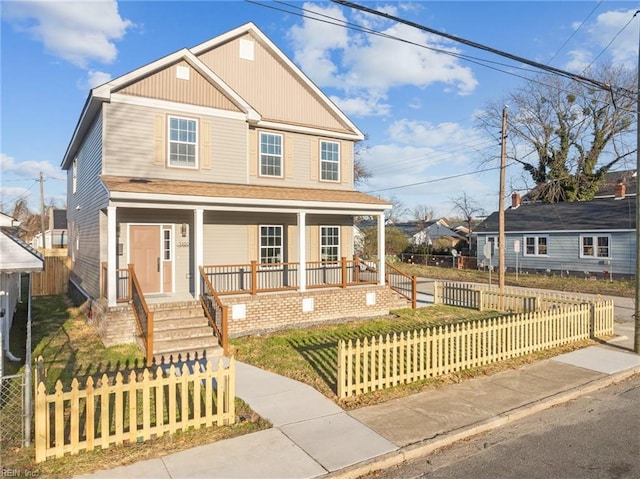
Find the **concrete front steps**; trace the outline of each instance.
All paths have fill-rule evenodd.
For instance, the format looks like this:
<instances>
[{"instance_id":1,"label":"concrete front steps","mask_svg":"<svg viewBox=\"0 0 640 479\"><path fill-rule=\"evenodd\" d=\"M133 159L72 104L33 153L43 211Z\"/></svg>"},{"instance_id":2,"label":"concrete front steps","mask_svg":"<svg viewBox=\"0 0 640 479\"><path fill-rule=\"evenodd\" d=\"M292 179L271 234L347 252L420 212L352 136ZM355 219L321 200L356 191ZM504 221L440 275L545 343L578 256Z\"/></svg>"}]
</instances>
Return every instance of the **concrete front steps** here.
<instances>
[{"instance_id":1,"label":"concrete front steps","mask_svg":"<svg viewBox=\"0 0 640 479\"><path fill-rule=\"evenodd\" d=\"M216 360L224 354L219 344L213 329L209 324L199 301L186 301L178 303L162 303L149 305L150 309L154 314L154 330L153 351L155 364L167 364L173 362L199 360L203 358Z\"/></svg>"}]
</instances>

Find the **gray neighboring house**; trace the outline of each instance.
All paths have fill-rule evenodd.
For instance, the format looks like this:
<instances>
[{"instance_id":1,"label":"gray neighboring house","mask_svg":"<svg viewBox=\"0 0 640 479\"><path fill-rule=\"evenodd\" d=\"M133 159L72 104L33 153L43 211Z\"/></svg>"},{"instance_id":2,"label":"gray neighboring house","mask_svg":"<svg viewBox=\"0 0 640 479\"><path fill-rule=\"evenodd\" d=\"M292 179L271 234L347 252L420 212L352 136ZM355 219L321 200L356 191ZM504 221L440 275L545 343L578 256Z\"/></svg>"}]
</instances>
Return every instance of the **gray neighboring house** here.
<instances>
[{"instance_id":1,"label":"gray neighboring house","mask_svg":"<svg viewBox=\"0 0 640 479\"><path fill-rule=\"evenodd\" d=\"M45 241L44 248L46 249L59 248L66 248L68 242L67 219L67 209L48 208L48 227L44 234ZM31 241L31 245L35 248L42 248L42 234L38 233Z\"/></svg>"},{"instance_id":2,"label":"gray neighboring house","mask_svg":"<svg viewBox=\"0 0 640 479\"><path fill-rule=\"evenodd\" d=\"M505 268L509 271L517 270L544 273L552 272L584 277L600 277L631 276L635 275L636 239L635 176L633 182L617 184L612 192L608 181L594 200L582 202L543 203L539 202L529 203L521 202L519 193L512 194L512 206L505 211ZM499 219L498 212L493 212L473 233L477 236L478 266L497 266L498 249ZM484 255L484 247L488 242L492 245L493 256L489 262Z\"/></svg>"}]
</instances>

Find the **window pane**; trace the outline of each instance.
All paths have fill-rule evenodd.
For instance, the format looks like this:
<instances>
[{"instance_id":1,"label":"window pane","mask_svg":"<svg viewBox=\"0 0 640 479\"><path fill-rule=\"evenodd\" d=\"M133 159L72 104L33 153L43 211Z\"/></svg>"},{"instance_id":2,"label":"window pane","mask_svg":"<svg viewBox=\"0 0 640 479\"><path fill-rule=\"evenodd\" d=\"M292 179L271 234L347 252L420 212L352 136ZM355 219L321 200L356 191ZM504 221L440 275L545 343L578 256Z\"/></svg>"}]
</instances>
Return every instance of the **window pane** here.
<instances>
[{"instance_id":1,"label":"window pane","mask_svg":"<svg viewBox=\"0 0 640 479\"><path fill-rule=\"evenodd\" d=\"M583 256L594 256L593 239L592 237L583 237L582 240L582 252Z\"/></svg>"},{"instance_id":2,"label":"window pane","mask_svg":"<svg viewBox=\"0 0 640 479\"><path fill-rule=\"evenodd\" d=\"M196 167L197 125L195 120L171 117L169 120L170 129L169 134L169 163L171 166L192 167Z\"/></svg>"},{"instance_id":3,"label":"window pane","mask_svg":"<svg viewBox=\"0 0 640 479\"><path fill-rule=\"evenodd\" d=\"M538 238L538 255L547 255L547 238L545 237L540 237L542 238Z\"/></svg>"},{"instance_id":4,"label":"window pane","mask_svg":"<svg viewBox=\"0 0 640 479\"><path fill-rule=\"evenodd\" d=\"M333 142L321 141L321 153L320 151L321 159L321 179L331 181L339 181L339 163L340 165L339 143Z\"/></svg>"},{"instance_id":5,"label":"window pane","mask_svg":"<svg viewBox=\"0 0 640 479\"><path fill-rule=\"evenodd\" d=\"M536 254L535 247L535 237L526 237L525 240L526 244L525 249L525 254L530 255L534 255Z\"/></svg>"},{"instance_id":6,"label":"window pane","mask_svg":"<svg viewBox=\"0 0 640 479\"><path fill-rule=\"evenodd\" d=\"M339 246L340 242L339 233L339 227L321 227L321 250L320 252L322 261L338 261L340 258Z\"/></svg>"},{"instance_id":7,"label":"window pane","mask_svg":"<svg viewBox=\"0 0 640 479\"><path fill-rule=\"evenodd\" d=\"M260 174L267 176L282 176L282 136L272 134L260 133Z\"/></svg>"},{"instance_id":8,"label":"window pane","mask_svg":"<svg viewBox=\"0 0 640 479\"><path fill-rule=\"evenodd\" d=\"M277 263L282 262L282 226L260 226L260 263L264 264Z\"/></svg>"},{"instance_id":9,"label":"window pane","mask_svg":"<svg viewBox=\"0 0 640 479\"><path fill-rule=\"evenodd\" d=\"M597 256L600 257L609 257L609 237L598 237L597 240L598 245L597 252Z\"/></svg>"}]
</instances>

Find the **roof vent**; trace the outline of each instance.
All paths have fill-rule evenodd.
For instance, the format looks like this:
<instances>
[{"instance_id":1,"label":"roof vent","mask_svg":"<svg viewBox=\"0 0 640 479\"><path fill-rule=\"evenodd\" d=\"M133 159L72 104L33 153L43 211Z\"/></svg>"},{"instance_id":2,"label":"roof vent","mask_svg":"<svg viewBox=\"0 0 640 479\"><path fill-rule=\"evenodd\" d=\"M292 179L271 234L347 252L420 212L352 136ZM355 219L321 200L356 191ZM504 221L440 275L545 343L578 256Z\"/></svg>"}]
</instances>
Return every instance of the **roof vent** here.
<instances>
[{"instance_id":1,"label":"roof vent","mask_svg":"<svg viewBox=\"0 0 640 479\"><path fill-rule=\"evenodd\" d=\"M179 65L176 69L176 77L177 79L188 80L190 79L190 70L187 66L183 66Z\"/></svg>"},{"instance_id":2,"label":"roof vent","mask_svg":"<svg viewBox=\"0 0 640 479\"><path fill-rule=\"evenodd\" d=\"M244 39L240 39L239 44L239 55L241 59L252 61L254 60L254 43L252 40Z\"/></svg>"}]
</instances>

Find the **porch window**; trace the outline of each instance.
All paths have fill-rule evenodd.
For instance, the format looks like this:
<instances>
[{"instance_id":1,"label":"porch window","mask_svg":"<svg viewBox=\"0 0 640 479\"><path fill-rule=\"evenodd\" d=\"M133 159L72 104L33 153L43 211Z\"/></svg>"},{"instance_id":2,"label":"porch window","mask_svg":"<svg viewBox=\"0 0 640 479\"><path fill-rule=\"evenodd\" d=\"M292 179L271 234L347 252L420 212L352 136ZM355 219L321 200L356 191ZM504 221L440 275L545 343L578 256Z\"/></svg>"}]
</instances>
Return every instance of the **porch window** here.
<instances>
[{"instance_id":1,"label":"porch window","mask_svg":"<svg viewBox=\"0 0 640 479\"><path fill-rule=\"evenodd\" d=\"M193 119L182 118L178 117L169 117L169 166L189 168L197 168L197 121Z\"/></svg>"},{"instance_id":2,"label":"porch window","mask_svg":"<svg viewBox=\"0 0 640 479\"><path fill-rule=\"evenodd\" d=\"M282 263L283 227L270 225L268 226L260 226L260 263L265 264Z\"/></svg>"},{"instance_id":3,"label":"porch window","mask_svg":"<svg viewBox=\"0 0 640 479\"><path fill-rule=\"evenodd\" d=\"M581 258L610 258L610 244L611 240L610 236L597 236L581 236Z\"/></svg>"},{"instance_id":4,"label":"porch window","mask_svg":"<svg viewBox=\"0 0 640 479\"><path fill-rule=\"evenodd\" d=\"M525 247L524 256L548 256L548 237L544 236L525 236Z\"/></svg>"},{"instance_id":5,"label":"porch window","mask_svg":"<svg viewBox=\"0 0 640 479\"><path fill-rule=\"evenodd\" d=\"M328 181L339 181L340 159L340 145L338 142L326 141L320 141L320 158L321 180Z\"/></svg>"},{"instance_id":6,"label":"porch window","mask_svg":"<svg viewBox=\"0 0 640 479\"><path fill-rule=\"evenodd\" d=\"M271 176L282 177L282 170L283 150L282 146L283 142L283 136L279 134L266 133L260 132L260 176Z\"/></svg>"},{"instance_id":7,"label":"porch window","mask_svg":"<svg viewBox=\"0 0 640 479\"><path fill-rule=\"evenodd\" d=\"M340 258L340 250L339 252L340 238L339 234L340 228L337 226L323 226L320 228L321 260L324 261L338 261Z\"/></svg>"}]
</instances>

